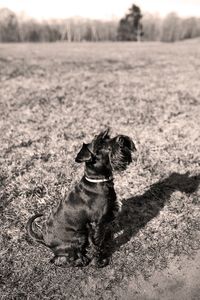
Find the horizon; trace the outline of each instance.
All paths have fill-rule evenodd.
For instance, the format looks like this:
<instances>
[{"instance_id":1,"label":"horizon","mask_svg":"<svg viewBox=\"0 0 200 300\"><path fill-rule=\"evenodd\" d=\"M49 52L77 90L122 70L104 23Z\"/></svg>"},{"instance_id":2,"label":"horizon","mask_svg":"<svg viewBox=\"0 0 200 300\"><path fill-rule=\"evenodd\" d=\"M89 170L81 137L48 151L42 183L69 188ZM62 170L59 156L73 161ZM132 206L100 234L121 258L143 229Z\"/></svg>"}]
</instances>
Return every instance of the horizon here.
<instances>
[{"instance_id":1,"label":"horizon","mask_svg":"<svg viewBox=\"0 0 200 300\"><path fill-rule=\"evenodd\" d=\"M139 6L143 14L147 13L160 15L160 17L165 17L168 13L173 12L177 13L181 17L189 17L191 16L200 17L200 0L163 0L162 3L158 0L151 1L147 0L139 0L135 1L125 0L115 3L114 0L106 1L108 0L103 0L99 2L92 0L85 0L84 3L80 0L75 0L70 4L65 0L57 0L50 3L45 0L41 1L37 0L33 1L29 0L1 0L0 8L6 8L10 9L17 14L26 17L30 17L39 20L74 18L80 18L104 20L109 20L122 18L133 4Z\"/></svg>"}]
</instances>

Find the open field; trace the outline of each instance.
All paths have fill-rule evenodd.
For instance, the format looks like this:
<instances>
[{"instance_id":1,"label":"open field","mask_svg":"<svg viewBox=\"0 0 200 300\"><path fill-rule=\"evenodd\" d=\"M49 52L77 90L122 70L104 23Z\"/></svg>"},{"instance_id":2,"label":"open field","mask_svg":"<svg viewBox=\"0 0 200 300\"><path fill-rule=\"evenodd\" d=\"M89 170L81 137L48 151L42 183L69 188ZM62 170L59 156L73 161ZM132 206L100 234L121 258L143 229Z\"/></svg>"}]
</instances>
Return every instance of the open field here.
<instances>
[{"instance_id":1,"label":"open field","mask_svg":"<svg viewBox=\"0 0 200 300\"><path fill-rule=\"evenodd\" d=\"M200 294L198 261L200 257L200 210L199 206L200 158L200 43L171 44L147 43L137 44L133 43L31 44L19 44L0 45L0 214L1 235L0 240L0 299L67 299L142 299L179 299L183 300L198 299ZM74 162L75 155L83 141L87 142L97 133L107 126L111 126L113 134L121 133L132 136L137 148L137 160L122 174L116 174L115 183L117 193L123 204L123 210L116 223L115 243L113 253L113 263L105 268L96 270L92 265L82 269L62 268L55 267L48 262L52 255L46 248L28 240L24 227L28 218L36 212L41 211L46 214L81 176L84 168Z\"/></svg>"}]
</instances>

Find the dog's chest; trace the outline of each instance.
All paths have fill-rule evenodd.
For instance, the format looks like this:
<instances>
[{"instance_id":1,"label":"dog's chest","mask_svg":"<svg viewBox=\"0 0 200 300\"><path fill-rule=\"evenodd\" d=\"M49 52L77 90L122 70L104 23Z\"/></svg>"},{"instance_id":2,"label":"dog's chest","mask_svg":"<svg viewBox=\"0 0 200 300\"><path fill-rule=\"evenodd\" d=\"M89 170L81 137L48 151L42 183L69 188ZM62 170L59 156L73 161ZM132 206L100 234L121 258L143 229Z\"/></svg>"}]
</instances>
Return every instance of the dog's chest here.
<instances>
[{"instance_id":1,"label":"dog's chest","mask_svg":"<svg viewBox=\"0 0 200 300\"><path fill-rule=\"evenodd\" d=\"M96 214L94 215L98 214L102 215L113 209L115 205L116 201L116 194L113 185L106 184L87 184L81 182L81 183L76 186L73 192L70 193L67 201L69 205L75 206L83 209L88 212L89 215Z\"/></svg>"}]
</instances>

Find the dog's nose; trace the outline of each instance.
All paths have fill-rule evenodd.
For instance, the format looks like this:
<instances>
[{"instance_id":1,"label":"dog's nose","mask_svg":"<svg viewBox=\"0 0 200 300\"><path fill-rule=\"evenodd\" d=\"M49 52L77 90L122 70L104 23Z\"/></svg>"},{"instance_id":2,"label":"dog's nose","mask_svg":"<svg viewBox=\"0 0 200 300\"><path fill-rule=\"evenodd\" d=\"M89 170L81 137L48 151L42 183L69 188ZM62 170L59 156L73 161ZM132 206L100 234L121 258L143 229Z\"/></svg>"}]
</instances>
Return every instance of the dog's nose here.
<instances>
[{"instance_id":1,"label":"dog's nose","mask_svg":"<svg viewBox=\"0 0 200 300\"><path fill-rule=\"evenodd\" d=\"M75 158L75 162L80 163L82 162L82 160L78 158L78 156Z\"/></svg>"}]
</instances>

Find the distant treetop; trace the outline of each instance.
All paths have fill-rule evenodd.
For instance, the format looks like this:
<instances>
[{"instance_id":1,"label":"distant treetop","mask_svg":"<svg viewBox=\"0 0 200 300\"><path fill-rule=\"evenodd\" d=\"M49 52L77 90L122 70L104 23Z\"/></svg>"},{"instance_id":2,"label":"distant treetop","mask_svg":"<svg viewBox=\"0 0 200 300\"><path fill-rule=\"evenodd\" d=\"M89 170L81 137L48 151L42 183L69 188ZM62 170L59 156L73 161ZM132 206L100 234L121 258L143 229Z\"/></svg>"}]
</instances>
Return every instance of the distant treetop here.
<instances>
[{"instance_id":1,"label":"distant treetop","mask_svg":"<svg viewBox=\"0 0 200 300\"><path fill-rule=\"evenodd\" d=\"M126 13L125 17L120 20L118 30L118 40L125 41L140 41L143 33L142 30L142 25L141 21L142 17L141 11L139 7L133 4L129 9L127 15Z\"/></svg>"}]
</instances>

